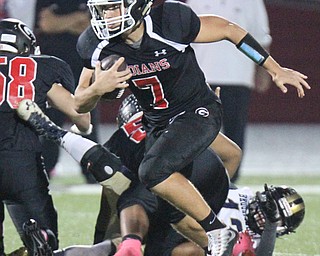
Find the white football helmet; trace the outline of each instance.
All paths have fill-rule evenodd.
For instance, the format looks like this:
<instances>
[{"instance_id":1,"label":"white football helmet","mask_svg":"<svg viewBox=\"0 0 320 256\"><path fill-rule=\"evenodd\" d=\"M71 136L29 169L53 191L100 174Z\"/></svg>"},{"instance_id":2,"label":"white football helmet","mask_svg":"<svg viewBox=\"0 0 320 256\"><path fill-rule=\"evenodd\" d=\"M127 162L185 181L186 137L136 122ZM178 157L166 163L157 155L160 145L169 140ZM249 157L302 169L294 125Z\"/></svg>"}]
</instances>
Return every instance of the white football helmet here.
<instances>
[{"instance_id":1,"label":"white football helmet","mask_svg":"<svg viewBox=\"0 0 320 256\"><path fill-rule=\"evenodd\" d=\"M102 40L108 40L119 35L132 28L150 12L151 7L153 3L153 0L88 0L87 4L91 13L92 18L91 21L91 25L98 38ZM108 11L113 11L119 9L119 16L109 18L104 14Z\"/></svg>"}]
</instances>

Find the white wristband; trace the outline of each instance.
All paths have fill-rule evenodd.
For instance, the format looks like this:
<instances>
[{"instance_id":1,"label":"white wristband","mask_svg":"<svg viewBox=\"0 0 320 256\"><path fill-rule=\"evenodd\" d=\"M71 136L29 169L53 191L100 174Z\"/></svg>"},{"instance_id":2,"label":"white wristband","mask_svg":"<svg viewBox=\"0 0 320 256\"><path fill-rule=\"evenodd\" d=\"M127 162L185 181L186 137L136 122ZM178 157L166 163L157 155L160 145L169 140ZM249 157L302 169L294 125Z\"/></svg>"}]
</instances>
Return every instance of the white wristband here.
<instances>
[{"instance_id":1,"label":"white wristband","mask_svg":"<svg viewBox=\"0 0 320 256\"><path fill-rule=\"evenodd\" d=\"M76 125L77 124L73 124L70 129L71 132L81 135L90 135L92 132L93 126L91 123L87 131L83 132L80 131Z\"/></svg>"}]
</instances>

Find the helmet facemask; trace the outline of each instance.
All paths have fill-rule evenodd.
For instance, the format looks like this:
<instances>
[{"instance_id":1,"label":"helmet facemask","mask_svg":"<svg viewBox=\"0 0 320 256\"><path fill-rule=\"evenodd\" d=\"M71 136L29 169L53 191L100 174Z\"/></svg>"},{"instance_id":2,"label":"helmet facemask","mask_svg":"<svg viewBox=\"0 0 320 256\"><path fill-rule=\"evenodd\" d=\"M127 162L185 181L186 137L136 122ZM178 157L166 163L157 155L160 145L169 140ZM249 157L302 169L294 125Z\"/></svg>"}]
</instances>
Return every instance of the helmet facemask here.
<instances>
[{"instance_id":1,"label":"helmet facemask","mask_svg":"<svg viewBox=\"0 0 320 256\"><path fill-rule=\"evenodd\" d=\"M127 31L131 29L136 25L149 13L152 4L152 0L88 0L87 4L91 13L92 18L91 21L91 25L98 38L102 40L108 40L122 34ZM105 17L105 13L115 11L116 12L118 10L119 14L118 16L110 17Z\"/></svg>"},{"instance_id":2,"label":"helmet facemask","mask_svg":"<svg viewBox=\"0 0 320 256\"><path fill-rule=\"evenodd\" d=\"M305 212L305 207L304 202L301 196L292 188L284 186L279 187L271 187L270 190L271 194L277 205L281 217L277 224L277 237L294 232L299 227L303 220ZM246 220L249 227L254 233L261 235L264 230L265 223L266 221L266 217L261 208L260 203L256 195L250 201L247 209ZM265 192L260 193L265 195Z\"/></svg>"}]
</instances>

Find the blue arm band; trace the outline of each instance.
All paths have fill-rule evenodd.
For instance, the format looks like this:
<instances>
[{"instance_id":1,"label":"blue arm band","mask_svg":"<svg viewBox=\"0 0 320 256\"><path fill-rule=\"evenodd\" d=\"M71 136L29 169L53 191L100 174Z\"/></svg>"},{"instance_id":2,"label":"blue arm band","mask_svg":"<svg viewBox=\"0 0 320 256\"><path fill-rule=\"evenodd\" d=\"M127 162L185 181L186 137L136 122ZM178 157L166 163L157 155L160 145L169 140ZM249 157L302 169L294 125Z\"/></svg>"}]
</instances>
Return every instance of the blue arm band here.
<instances>
[{"instance_id":1,"label":"blue arm band","mask_svg":"<svg viewBox=\"0 0 320 256\"><path fill-rule=\"evenodd\" d=\"M266 59L268 58L269 54L249 33L248 32L248 34L236 45L238 49L251 59L256 63L261 66L262 66Z\"/></svg>"}]
</instances>

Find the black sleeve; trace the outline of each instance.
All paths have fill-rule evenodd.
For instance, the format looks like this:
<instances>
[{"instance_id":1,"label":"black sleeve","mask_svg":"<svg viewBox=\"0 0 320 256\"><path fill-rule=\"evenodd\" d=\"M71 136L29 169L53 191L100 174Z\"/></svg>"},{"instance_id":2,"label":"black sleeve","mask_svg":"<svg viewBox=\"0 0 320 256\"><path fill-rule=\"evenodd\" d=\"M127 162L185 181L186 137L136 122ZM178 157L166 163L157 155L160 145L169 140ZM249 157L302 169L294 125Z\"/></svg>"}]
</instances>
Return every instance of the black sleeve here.
<instances>
[{"instance_id":1,"label":"black sleeve","mask_svg":"<svg viewBox=\"0 0 320 256\"><path fill-rule=\"evenodd\" d=\"M44 90L43 85L48 87L46 91L50 90L52 85L55 83L59 83L63 85L63 87L69 91L69 92L74 93L75 89L75 83L74 76L70 67L68 63L61 59L53 56L46 55L34 56L32 57L38 62L37 80L40 80L35 82L42 88L36 88L39 90Z\"/></svg>"},{"instance_id":2,"label":"black sleeve","mask_svg":"<svg viewBox=\"0 0 320 256\"><path fill-rule=\"evenodd\" d=\"M256 249L256 256L272 256L273 254L274 249L276 240L276 237L277 223L272 223L267 219L266 218L266 223L264 231L263 231L259 245Z\"/></svg>"},{"instance_id":3,"label":"black sleeve","mask_svg":"<svg viewBox=\"0 0 320 256\"><path fill-rule=\"evenodd\" d=\"M73 73L68 63L67 63L61 59L56 57L51 57L51 59L53 63L54 71L55 71L54 74L55 74L53 83L59 83L63 85L63 87L73 94L75 90L75 82Z\"/></svg>"},{"instance_id":4,"label":"black sleeve","mask_svg":"<svg viewBox=\"0 0 320 256\"><path fill-rule=\"evenodd\" d=\"M162 28L164 36L168 39L179 43L188 44L194 40L198 34L200 29L200 20L199 18L188 5L178 2L165 2L163 5Z\"/></svg>"},{"instance_id":5,"label":"black sleeve","mask_svg":"<svg viewBox=\"0 0 320 256\"><path fill-rule=\"evenodd\" d=\"M76 47L79 55L83 62L83 66L90 69L93 69L91 62L92 56L94 52L95 48L96 48L100 41L99 40L96 36L91 26L90 26L79 36Z\"/></svg>"}]
</instances>

